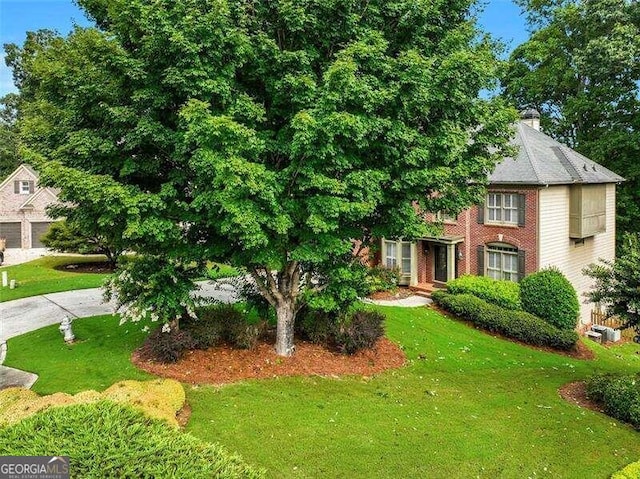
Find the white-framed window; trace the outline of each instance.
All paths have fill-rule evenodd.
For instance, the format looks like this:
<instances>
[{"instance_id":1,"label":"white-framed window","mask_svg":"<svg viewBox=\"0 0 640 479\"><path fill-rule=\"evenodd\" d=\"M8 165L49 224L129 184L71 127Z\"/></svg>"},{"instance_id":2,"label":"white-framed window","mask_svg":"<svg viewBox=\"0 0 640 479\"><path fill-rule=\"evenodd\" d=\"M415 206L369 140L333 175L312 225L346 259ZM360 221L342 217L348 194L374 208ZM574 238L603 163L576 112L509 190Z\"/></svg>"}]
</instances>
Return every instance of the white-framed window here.
<instances>
[{"instance_id":1,"label":"white-framed window","mask_svg":"<svg viewBox=\"0 0 640 479\"><path fill-rule=\"evenodd\" d=\"M390 241L385 241L385 267L389 269L393 269L397 267L397 243Z\"/></svg>"},{"instance_id":2,"label":"white-framed window","mask_svg":"<svg viewBox=\"0 0 640 479\"><path fill-rule=\"evenodd\" d=\"M382 260L385 267L389 269L398 269L402 276L407 278L411 277L413 266L413 246L411 242L405 241L394 241L384 240L383 243Z\"/></svg>"},{"instance_id":3,"label":"white-framed window","mask_svg":"<svg viewBox=\"0 0 640 479\"><path fill-rule=\"evenodd\" d=\"M407 242L401 242L401 273L404 275L411 275L412 264L411 243Z\"/></svg>"},{"instance_id":4,"label":"white-framed window","mask_svg":"<svg viewBox=\"0 0 640 479\"><path fill-rule=\"evenodd\" d=\"M514 247L506 245L488 245L486 250L487 262L487 276L497 280L508 280L517 282L519 278L519 264L518 249Z\"/></svg>"},{"instance_id":5,"label":"white-framed window","mask_svg":"<svg viewBox=\"0 0 640 479\"><path fill-rule=\"evenodd\" d=\"M486 208L487 220L488 223L508 224L518 225L519 211L519 195L515 193L489 193L487 196Z\"/></svg>"},{"instance_id":6,"label":"white-framed window","mask_svg":"<svg viewBox=\"0 0 640 479\"><path fill-rule=\"evenodd\" d=\"M31 192L30 182L24 180L19 182L19 194L26 195L30 194Z\"/></svg>"}]
</instances>

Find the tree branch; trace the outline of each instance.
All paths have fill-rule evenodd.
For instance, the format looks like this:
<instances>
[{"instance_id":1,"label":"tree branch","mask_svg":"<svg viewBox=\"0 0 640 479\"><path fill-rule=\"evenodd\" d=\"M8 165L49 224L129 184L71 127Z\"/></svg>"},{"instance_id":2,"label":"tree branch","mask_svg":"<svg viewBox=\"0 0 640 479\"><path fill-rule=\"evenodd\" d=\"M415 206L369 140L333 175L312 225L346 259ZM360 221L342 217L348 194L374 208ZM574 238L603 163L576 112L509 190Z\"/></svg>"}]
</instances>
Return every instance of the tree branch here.
<instances>
[{"instance_id":1,"label":"tree branch","mask_svg":"<svg viewBox=\"0 0 640 479\"><path fill-rule=\"evenodd\" d=\"M271 291L267 286L260 274L258 268L251 268L250 273L255 282L257 287L261 293L269 303L270 305L275 307L277 303Z\"/></svg>"}]
</instances>

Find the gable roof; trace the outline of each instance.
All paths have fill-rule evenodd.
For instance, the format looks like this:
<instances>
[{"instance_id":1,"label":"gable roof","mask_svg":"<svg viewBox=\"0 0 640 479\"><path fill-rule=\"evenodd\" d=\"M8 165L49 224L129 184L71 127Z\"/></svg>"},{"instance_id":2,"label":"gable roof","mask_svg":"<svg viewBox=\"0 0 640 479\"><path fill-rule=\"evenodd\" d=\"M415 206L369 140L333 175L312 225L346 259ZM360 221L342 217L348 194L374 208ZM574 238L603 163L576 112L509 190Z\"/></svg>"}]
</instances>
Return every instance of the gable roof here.
<instances>
[{"instance_id":1,"label":"gable roof","mask_svg":"<svg viewBox=\"0 0 640 479\"><path fill-rule=\"evenodd\" d=\"M50 200L54 202L58 201L57 195L49 188L40 188L33 194L29 195L25 202L18 209L25 209L32 208L35 200L42 196L46 194L49 196Z\"/></svg>"},{"instance_id":2,"label":"gable roof","mask_svg":"<svg viewBox=\"0 0 640 479\"><path fill-rule=\"evenodd\" d=\"M22 171L29 173L33 180L37 180L39 177L38 173L33 169L30 165L23 163L14 170L4 181L0 182L0 189L1 191L6 185L10 184L15 177Z\"/></svg>"},{"instance_id":3,"label":"gable roof","mask_svg":"<svg viewBox=\"0 0 640 479\"><path fill-rule=\"evenodd\" d=\"M581 183L585 184L614 183L625 181L622 177L564 145L545 134L519 121L516 127L516 134L513 144L520 149L515 158L506 158L498 164L489 178L491 184L522 184L539 185L570 184Z\"/></svg>"}]
</instances>

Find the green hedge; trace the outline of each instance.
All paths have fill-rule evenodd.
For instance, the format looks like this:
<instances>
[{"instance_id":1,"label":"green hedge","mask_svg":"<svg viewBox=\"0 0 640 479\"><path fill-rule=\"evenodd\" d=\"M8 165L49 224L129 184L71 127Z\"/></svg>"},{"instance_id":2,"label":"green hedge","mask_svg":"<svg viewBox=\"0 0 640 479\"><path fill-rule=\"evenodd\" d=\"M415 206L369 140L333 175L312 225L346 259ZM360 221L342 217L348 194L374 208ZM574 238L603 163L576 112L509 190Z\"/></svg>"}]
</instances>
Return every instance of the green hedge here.
<instances>
[{"instance_id":1,"label":"green hedge","mask_svg":"<svg viewBox=\"0 0 640 479\"><path fill-rule=\"evenodd\" d=\"M640 429L640 376L636 375L616 375L608 374L594 376L587 381L587 394L590 399L602 405L607 414L622 421L632 424L636 428Z\"/></svg>"},{"instance_id":2,"label":"green hedge","mask_svg":"<svg viewBox=\"0 0 640 479\"><path fill-rule=\"evenodd\" d=\"M217 478L226 479L263 477L263 473L247 465L237 456L228 454L221 446L202 442L198 439L168 426L163 421L150 419L134 409L106 401L97 403L77 405L49 409L28 418L15 425L0 428L0 455L37 455L70 456L70 477L93 478Z\"/></svg>"},{"instance_id":3,"label":"green hedge","mask_svg":"<svg viewBox=\"0 0 640 479\"><path fill-rule=\"evenodd\" d=\"M541 318L556 327L561 329L574 330L577 324L580 308L576 290L560 270L554 267L550 267L527 276L520 282L520 299L524 310Z\"/></svg>"},{"instance_id":4,"label":"green hedge","mask_svg":"<svg viewBox=\"0 0 640 479\"><path fill-rule=\"evenodd\" d=\"M491 332L499 333L507 337L532 345L549 347L559 350L570 350L574 348L578 340L577 332L558 329L539 318L526 312L509 310L495 305L469 294L462 294L456 295L442 291L437 291L432 294L433 300L442 308L462 318L470 321L478 328Z\"/></svg>"},{"instance_id":5,"label":"green hedge","mask_svg":"<svg viewBox=\"0 0 640 479\"><path fill-rule=\"evenodd\" d=\"M519 284L512 281L500 280L495 280L488 277L465 275L447 282L447 291L453 294L470 294L498 306L513 310L518 310L522 309L520 299L520 288Z\"/></svg>"}]
</instances>

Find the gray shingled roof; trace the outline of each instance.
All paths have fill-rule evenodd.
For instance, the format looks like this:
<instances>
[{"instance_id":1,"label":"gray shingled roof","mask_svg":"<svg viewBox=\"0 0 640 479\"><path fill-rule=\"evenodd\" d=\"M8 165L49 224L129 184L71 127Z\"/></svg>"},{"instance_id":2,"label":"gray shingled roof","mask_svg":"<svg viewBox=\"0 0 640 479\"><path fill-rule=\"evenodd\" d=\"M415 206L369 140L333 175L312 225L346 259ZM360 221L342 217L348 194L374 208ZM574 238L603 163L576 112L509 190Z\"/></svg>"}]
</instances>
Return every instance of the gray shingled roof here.
<instances>
[{"instance_id":1,"label":"gray shingled roof","mask_svg":"<svg viewBox=\"0 0 640 479\"><path fill-rule=\"evenodd\" d=\"M506 158L498 164L489 178L491 184L523 184L540 185L586 183L614 183L624 181L622 177L589 159L545 134L523 123L518 123L516 127L516 136L513 143L520 149L516 158Z\"/></svg>"}]
</instances>

